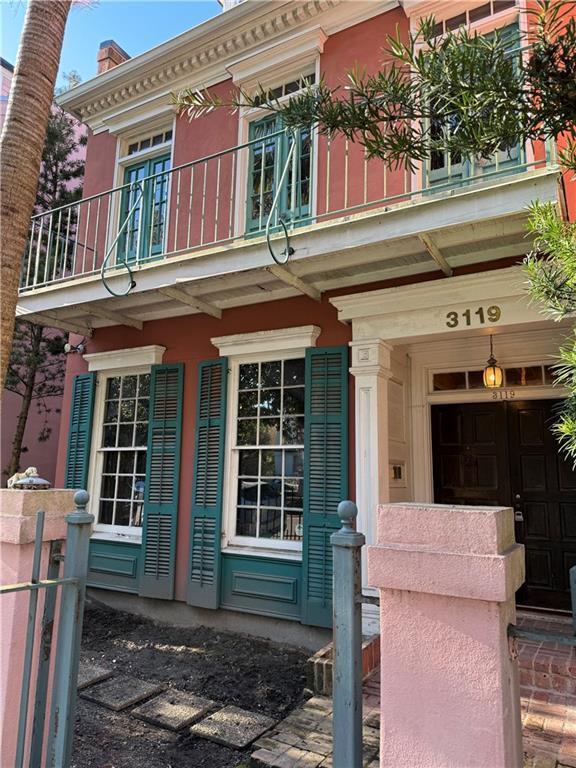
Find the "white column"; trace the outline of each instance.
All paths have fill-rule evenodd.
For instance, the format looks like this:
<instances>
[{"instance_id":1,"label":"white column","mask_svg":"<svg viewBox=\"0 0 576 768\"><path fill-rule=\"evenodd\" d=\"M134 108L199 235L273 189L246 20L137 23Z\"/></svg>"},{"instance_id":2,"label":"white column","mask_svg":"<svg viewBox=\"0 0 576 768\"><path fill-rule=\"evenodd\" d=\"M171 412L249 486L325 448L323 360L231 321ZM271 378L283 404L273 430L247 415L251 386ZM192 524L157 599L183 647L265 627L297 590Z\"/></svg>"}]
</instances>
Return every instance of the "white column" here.
<instances>
[{"instance_id":1,"label":"white column","mask_svg":"<svg viewBox=\"0 0 576 768\"><path fill-rule=\"evenodd\" d=\"M356 501L359 511L357 520L358 530L365 534L368 546L376 543L377 505L389 502L389 446L388 423L388 382L392 374L391 367L391 357L392 347L380 338L351 342L352 356L352 366L350 370L355 379L355 448L356 470ZM364 549L363 560L363 585L367 584L366 573L366 549Z\"/></svg>"}]
</instances>

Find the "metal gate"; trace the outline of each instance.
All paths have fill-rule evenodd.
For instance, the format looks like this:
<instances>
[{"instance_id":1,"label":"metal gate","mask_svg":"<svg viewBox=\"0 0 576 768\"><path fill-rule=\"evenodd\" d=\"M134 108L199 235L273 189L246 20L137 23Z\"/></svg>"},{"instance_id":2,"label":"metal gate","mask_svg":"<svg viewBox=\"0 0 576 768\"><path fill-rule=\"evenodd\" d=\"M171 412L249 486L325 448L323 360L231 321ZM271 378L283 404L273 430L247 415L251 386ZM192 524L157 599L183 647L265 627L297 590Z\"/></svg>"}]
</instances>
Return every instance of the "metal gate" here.
<instances>
[{"instance_id":1,"label":"metal gate","mask_svg":"<svg viewBox=\"0 0 576 768\"><path fill-rule=\"evenodd\" d=\"M29 592L26 642L23 666L15 764L15 768L38 768L42 765L52 768L67 768L70 764L76 697L77 680L91 528L94 518L85 511L90 496L84 491L78 491L74 497L75 511L66 517L67 527L65 555L61 554L63 541L51 541L46 579L40 579L44 513L39 511L36 521L36 531L31 580L27 582L0 587L0 595L21 592ZM40 590L46 590L36 663L35 687L32 692L34 647L36 639L38 599ZM34 698L31 735L27 740L31 697L33 693ZM58 608L58 627L54 633L54 621ZM60 577L60 562L64 563L63 573ZM40 501L42 492L37 492ZM47 716L49 725L46 731Z\"/></svg>"}]
</instances>

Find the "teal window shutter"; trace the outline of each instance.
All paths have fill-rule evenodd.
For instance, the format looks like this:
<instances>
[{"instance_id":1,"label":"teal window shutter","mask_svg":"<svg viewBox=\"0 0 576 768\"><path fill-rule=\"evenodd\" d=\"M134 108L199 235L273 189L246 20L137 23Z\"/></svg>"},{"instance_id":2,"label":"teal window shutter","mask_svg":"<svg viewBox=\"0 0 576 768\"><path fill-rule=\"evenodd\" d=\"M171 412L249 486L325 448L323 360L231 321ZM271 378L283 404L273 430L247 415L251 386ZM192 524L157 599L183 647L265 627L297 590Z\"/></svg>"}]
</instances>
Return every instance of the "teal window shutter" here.
<instances>
[{"instance_id":1,"label":"teal window shutter","mask_svg":"<svg viewBox=\"0 0 576 768\"><path fill-rule=\"evenodd\" d=\"M151 374L150 407L148 433L143 530L143 555L141 559L140 596L173 600L178 503L184 364L152 365Z\"/></svg>"},{"instance_id":2,"label":"teal window shutter","mask_svg":"<svg viewBox=\"0 0 576 768\"><path fill-rule=\"evenodd\" d=\"M70 418L65 479L65 488L87 490L94 403L96 377L96 373L86 373L74 376Z\"/></svg>"},{"instance_id":3,"label":"teal window shutter","mask_svg":"<svg viewBox=\"0 0 576 768\"><path fill-rule=\"evenodd\" d=\"M337 512L339 502L348 497L348 347L315 348L306 350L305 451L304 497L303 578L302 623L310 625L328 627L332 626L332 600L333 578L331 534L341 527Z\"/></svg>"},{"instance_id":4,"label":"teal window shutter","mask_svg":"<svg viewBox=\"0 0 576 768\"><path fill-rule=\"evenodd\" d=\"M226 412L227 358L200 362L198 376L195 451L195 459L190 540L190 563L188 595L188 603L195 606L215 609L219 607L220 591L221 529Z\"/></svg>"}]
</instances>

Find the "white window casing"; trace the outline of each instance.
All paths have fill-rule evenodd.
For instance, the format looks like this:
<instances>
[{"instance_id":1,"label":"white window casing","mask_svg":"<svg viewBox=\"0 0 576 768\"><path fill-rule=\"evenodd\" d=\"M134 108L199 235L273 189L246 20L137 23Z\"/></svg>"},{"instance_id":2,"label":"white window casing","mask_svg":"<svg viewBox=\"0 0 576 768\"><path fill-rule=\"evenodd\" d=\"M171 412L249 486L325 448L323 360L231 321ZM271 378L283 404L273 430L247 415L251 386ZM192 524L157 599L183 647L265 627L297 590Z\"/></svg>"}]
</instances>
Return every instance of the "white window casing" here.
<instances>
[{"instance_id":1,"label":"white window casing","mask_svg":"<svg viewBox=\"0 0 576 768\"><path fill-rule=\"evenodd\" d=\"M106 396L106 380L110 378L150 373L152 365L161 363L165 348L158 345L150 345L141 347L87 354L83 358L88 361L89 371L97 372L97 381L94 411L88 485L96 520L94 528L93 538L123 540L140 544L142 536L142 527L107 525L100 524L98 518L104 456L101 446Z\"/></svg>"},{"instance_id":2,"label":"white window casing","mask_svg":"<svg viewBox=\"0 0 576 768\"><path fill-rule=\"evenodd\" d=\"M240 448L236 447L236 432L238 413L239 369L241 364L304 357L306 348L316 346L316 341L320 333L320 328L311 325L270 331L265 331L212 338L212 342L218 349L220 354L228 358L229 369L227 398L226 451L224 471L224 485L222 543L222 551L262 556L269 556L301 560L302 542L294 541L235 536L238 480L238 465Z\"/></svg>"}]
</instances>

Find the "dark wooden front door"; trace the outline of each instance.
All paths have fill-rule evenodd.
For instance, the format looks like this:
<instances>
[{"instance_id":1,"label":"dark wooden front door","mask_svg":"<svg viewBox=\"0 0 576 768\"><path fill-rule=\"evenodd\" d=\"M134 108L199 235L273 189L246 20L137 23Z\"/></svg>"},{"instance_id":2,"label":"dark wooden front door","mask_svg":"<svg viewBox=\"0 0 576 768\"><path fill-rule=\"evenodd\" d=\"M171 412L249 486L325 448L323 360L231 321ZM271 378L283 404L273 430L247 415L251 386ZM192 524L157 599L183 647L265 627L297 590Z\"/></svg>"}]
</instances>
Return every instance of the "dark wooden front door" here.
<instances>
[{"instance_id":1,"label":"dark wooden front door","mask_svg":"<svg viewBox=\"0 0 576 768\"><path fill-rule=\"evenodd\" d=\"M568 573L571 566L576 564L576 474L558 452L557 445L550 430L556 401L518 402L432 406L434 481L435 501L440 503L513 506L515 511L517 540L526 545L526 581L518 596L520 604L552 608L570 609L570 602Z\"/></svg>"}]
</instances>

